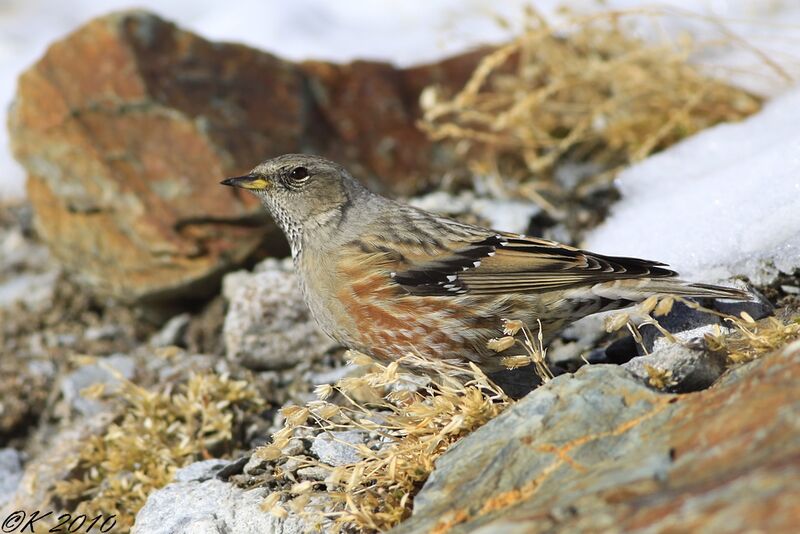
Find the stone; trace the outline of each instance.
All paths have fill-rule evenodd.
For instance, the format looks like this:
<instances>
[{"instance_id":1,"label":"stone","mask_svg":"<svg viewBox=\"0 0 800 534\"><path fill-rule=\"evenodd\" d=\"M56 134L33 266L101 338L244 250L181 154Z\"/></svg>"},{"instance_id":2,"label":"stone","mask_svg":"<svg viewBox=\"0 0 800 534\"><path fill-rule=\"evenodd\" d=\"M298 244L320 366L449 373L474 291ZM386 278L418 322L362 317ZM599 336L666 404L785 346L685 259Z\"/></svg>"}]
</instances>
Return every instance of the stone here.
<instances>
[{"instance_id":1,"label":"stone","mask_svg":"<svg viewBox=\"0 0 800 534\"><path fill-rule=\"evenodd\" d=\"M113 420L114 414L107 410L90 418L85 418L62 428L46 437L46 441L37 448L40 452L27 461L16 490L4 506L0 506L0 517L6 517L12 512L18 510L34 511L39 510L59 510L60 506L55 489L56 484L65 480L72 474L79 461L80 450L89 438L102 435Z\"/></svg>"},{"instance_id":2,"label":"stone","mask_svg":"<svg viewBox=\"0 0 800 534\"><path fill-rule=\"evenodd\" d=\"M230 464L231 462L220 459L210 459L207 460L195 462L177 470L173 478L173 482L190 482L194 481L201 482L215 478L218 472Z\"/></svg>"},{"instance_id":3,"label":"stone","mask_svg":"<svg viewBox=\"0 0 800 534\"><path fill-rule=\"evenodd\" d=\"M73 409L85 416L90 417L106 410L102 401L85 397L82 393L84 389L97 384L104 384L106 392L113 393L119 390L120 380L116 374L127 381L133 378L136 367L136 362L134 358L127 355L117 354L98 359L96 363L82 366L64 377L61 383L61 390L65 401L71 405Z\"/></svg>"},{"instance_id":4,"label":"stone","mask_svg":"<svg viewBox=\"0 0 800 534\"><path fill-rule=\"evenodd\" d=\"M280 519L261 509L261 504L269 492L266 488L244 490L216 478L216 474L229 462L219 460L208 460L192 464L178 471L173 482L149 495L145 504L138 513L132 530L132 534L258 534L267 533L298 534L309 531L307 526L297 515L291 515L285 519Z\"/></svg>"},{"instance_id":5,"label":"stone","mask_svg":"<svg viewBox=\"0 0 800 534\"><path fill-rule=\"evenodd\" d=\"M723 327L727 325L720 317L698 310L693 309L680 302L675 302L670 312L664 316L656 318L661 326L678 338L684 340L695 338L702 338L702 333L712 332L714 324ZM751 301L714 300L704 299L700 301L703 306L725 314L740 317L743 312L749 314L755 321L773 314L773 305L753 287L738 280L733 280L722 283L722 285L739 288L749 292L752 296ZM640 328L643 339L642 343L649 353L658 349L658 342L664 343L662 334L651 325L645 325Z\"/></svg>"},{"instance_id":6,"label":"stone","mask_svg":"<svg viewBox=\"0 0 800 534\"><path fill-rule=\"evenodd\" d=\"M385 63L363 62L341 65L319 62L292 63L239 44L210 42L145 11L127 11L96 18L50 46L42 58L22 74L8 118L13 152L28 172L27 191L35 213L35 228L56 256L89 287L127 302L154 306L175 299L202 299L216 291L221 275L252 257L286 252L284 240L253 197L218 185L222 178L246 172L263 159L284 153L306 151L326 155L348 166L356 176L380 191L398 194L417 193L454 162L449 149L432 143L415 125L421 114L418 101L422 89L434 83L455 89L463 84L486 51L476 51L431 65L400 69Z\"/></svg>"},{"instance_id":7,"label":"stone","mask_svg":"<svg viewBox=\"0 0 800 534\"><path fill-rule=\"evenodd\" d=\"M15 304L22 303L31 311L35 312L47 309L53 301L56 285L60 272L60 268L51 256L46 246L27 237L20 220L3 221L4 217L0 214L0 308L10 308ZM3 206L2 210L5 216L20 210L19 206L15 208Z\"/></svg>"},{"instance_id":8,"label":"stone","mask_svg":"<svg viewBox=\"0 0 800 534\"><path fill-rule=\"evenodd\" d=\"M12 448L4 448L0 450L0 510L4 507L7 502L11 500L23 475L22 464L22 456L20 452Z\"/></svg>"},{"instance_id":9,"label":"stone","mask_svg":"<svg viewBox=\"0 0 800 534\"><path fill-rule=\"evenodd\" d=\"M573 375L562 375L550 381L456 444L437 460L436 467L415 499L413 515L393 530L395 534L425 532L540 532L663 531L790 532L796 530L800 492L800 388L800 341L726 375L718 384L704 391L679 395L661 393L645 387L617 365L585 366Z\"/></svg>"},{"instance_id":10,"label":"stone","mask_svg":"<svg viewBox=\"0 0 800 534\"><path fill-rule=\"evenodd\" d=\"M300 362L322 354L335 347L336 343L320 330L310 313L302 297L297 276L290 260L267 259L258 266L254 273L243 271L227 274L223 283L223 294L229 304L223 327L223 334L227 358L238 362L251 369L263 370L288 368Z\"/></svg>"},{"instance_id":11,"label":"stone","mask_svg":"<svg viewBox=\"0 0 800 534\"><path fill-rule=\"evenodd\" d=\"M302 468L297 470L297 475L303 479L313 480L320 481L325 481L330 474L332 470L316 466L309 466L311 467Z\"/></svg>"},{"instance_id":12,"label":"stone","mask_svg":"<svg viewBox=\"0 0 800 534\"><path fill-rule=\"evenodd\" d=\"M692 309L680 302L675 302L670 312L663 316L655 317L661 326L672 334L677 336L680 332L693 331L700 328L716 325L722 325L720 318L714 315ZM642 337L642 344L648 352L653 352L656 341L662 338L662 334L654 327L650 325L644 325L639 327Z\"/></svg>"},{"instance_id":13,"label":"stone","mask_svg":"<svg viewBox=\"0 0 800 534\"><path fill-rule=\"evenodd\" d=\"M660 347L652 353L644 356L635 357L621 366L647 384L667 391L683 393L705 389L715 382L725 371L727 367L726 357L722 355L691 348L678 343L672 343Z\"/></svg>"},{"instance_id":14,"label":"stone","mask_svg":"<svg viewBox=\"0 0 800 534\"><path fill-rule=\"evenodd\" d=\"M670 340L665 337L661 336L655 338L652 343L652 353L658 352L673 345L677 342L685 345L696 350L702 350L705 346L705 335L715 335L719 332L726 334L731 333L731 329L722 324L717 324L701 326L696 328L672 333L674 340Z\"/></svg>"},{"instance_id":15,"label":"stone","mask_svg":"<svg viewBox=\"0 0 800 534\"><path fill-rule=\"evenodd\" d=\"M187 313L181 313L169 319L160 330L149 339L149 344L156 348L160 348L179 345L183 343L192 318L191 314Z\"/></svg>"},{"instance_id":16,"label":"stone","mask_svg":"<svg viewBox=\"0 0 800 534\"><path fill-rule=\"evenodd\" d=\"M83 335L84 338L89 341L101 341L114 339L116 337L124 334L124 330L121 326L113 324L104 324L102 325L94 326L86 328Z\"/></svg>"},{"instance_id":17,"label":"stone","mask_svg":"<svg viewBox=\"0 0 800 534\"><path fill-rule=\"evenodd\" d=\"M334 467L356 463L363 458L356 446L366 443L368 437L367 433L355 430L348 430L346 431L339 431L325 432L320 434L315 437L310 450L318 457L320 461Z\"/></svg>"}]
</instances>

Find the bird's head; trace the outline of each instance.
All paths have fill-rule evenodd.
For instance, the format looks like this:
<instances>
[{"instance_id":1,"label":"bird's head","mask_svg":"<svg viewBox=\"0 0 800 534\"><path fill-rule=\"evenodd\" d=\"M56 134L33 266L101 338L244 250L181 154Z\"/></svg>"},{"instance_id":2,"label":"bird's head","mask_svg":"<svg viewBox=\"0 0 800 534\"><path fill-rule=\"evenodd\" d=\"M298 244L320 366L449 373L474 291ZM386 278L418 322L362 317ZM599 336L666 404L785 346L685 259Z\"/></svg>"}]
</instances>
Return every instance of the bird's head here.
<instances>
[{"instance_id":1,"label":"bird's head","mask_svg":"<svg viewBox=\"0 0 800 534\"><path fill-rule=\"evenodd\" d=\"M343 167L322 157L302 154L288 154L264 161L245 175L224 180L221 184L245 189L258 197L287 236L294 251L300 236L305 230L325 228L337 224L354 198L367 191Z\"/></svg>"}]
</instances>

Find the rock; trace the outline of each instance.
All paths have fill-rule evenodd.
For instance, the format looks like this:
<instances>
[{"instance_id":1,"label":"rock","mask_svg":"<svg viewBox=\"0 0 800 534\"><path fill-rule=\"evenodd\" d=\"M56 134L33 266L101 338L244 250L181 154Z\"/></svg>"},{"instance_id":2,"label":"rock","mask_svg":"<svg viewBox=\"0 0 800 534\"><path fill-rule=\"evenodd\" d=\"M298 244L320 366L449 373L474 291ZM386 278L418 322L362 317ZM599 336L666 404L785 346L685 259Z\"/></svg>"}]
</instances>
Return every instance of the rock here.
<instances>
[{"instance_id":1,"label":"rock","mask_svg":"<svg viewBox=\"0 0 800 534\"><path fill-rule=\"evenodd\" d=\"M121 326L112 324L105 324L103 325L93 326L86 329L83 336L87 341L97 341L110 340L125 333Z\"/></svg>"},{"instance_id":2,"label":"rock","mask_svg":"<svg viewBox=\"0 0 800 534\"><path fill-rule=\"evenodd\" d=\"M195 462L176 471L172 482L204 482L212 479L216 477L217 473L230 464L231 462L221 459L210 459L208 460Z\"/></svg>"},{"instance_id":3,"label":"rock","mask_svg":"<svg viewBox=\"0 0 800 534\"><path fill-rule=\"evenodd\" d=\"M754 319L757 320L768 316L774 314L774 307L767 297L750 284L737 279L732 279L724 283L724 285L741 289L749 293L752 297L750 301L744 301L718 300L713 302L713 308L718 311L733 316L741 316L742 311L748 314Z\"/></svg>"},{"instance_id":4,"label":"rock","mask_svg":"<svg viewBox=\"0 0 800 534\"><path fill-rule=\"evenodd\" d=\"M281 454L285 456L293 456L301 454L305 451L305 446L302 439L294 438L289 440L288 444L281 450Z\"/></svg>"},{"instance_id":5,"label":"rock","mask_svg":"<svg viewBox=\"0 0 800 534\"><path fill-rule=\"evenodd\" d=\"M344 465L352 464L361 460L362 456L356 447L366 442L368 437L367 433L354 430L340 431L327 432L320 434L315 437L310 450L323 462L334 467Z\"/></svg>"},{"instance_id":6,"label":"rock","mask_svg":"<svg viewBox=\"0 0 800 534\"><path fill-rule=\"evenodd\" d=\"M726 370L726 360L724 356L687 347L678 343L672 343L659 348L649 355L636 357L621 366L647 384L670 392L686 392L697 391L707 388L717 380Z\"/></svg>"},{"instance_id":7,"label":"rock","mask_svg":"<svg viewBox=\"0 0 800 534\"><path fill-rule=\"evenodd\" d=\"M303 479L313 480L320 481L325 481L330 474L331 470L320 467L314 466L303 468L297 470L297 475Z\"/></svg>"},{"instance_id":8,"label":"rock","mask_svg":"<svg viewBox=\"0 0 800 534\"><path fill-rule=\"evenodd\" d=\"M727 324L717 316L698 310L693 309L680 302L675 302L670 312L664 316L656 318L660 325L681 341L687 341L698 338L702 338L704 334L712 332L717 324L723 328ZM754 300L750 301L736 301L714 300L707 302L702 302L704 306L726 314L738 317L743 312L748 313L754 319L760 319L771 314L774 309L766 298L762 296L752 288L746 288L753 293ZM649 325L645 325L639 328L642 334L644 348L649 352L656 350L665 343L662 334L655 328ZM745 289L742 284L731 284L725 284Z\"/></svg>"},{"instance_id":9,"label":"rock","mask_svg":"<svg viewBox=\"0 0 800 534\"><path fill-rule=\"evenodd\" d=\"M318 356L335 347L336 343L320 330L312 317L302 297L298 281L290 260L267 259L258 266L255 273L241 272L231 273L224 278L223 293L230 305L224 322L223 333L227 357L249 368L259 370L288 368L306 359Z\"/></svg>"},{"instance_id":10,"label":"rock","mask_svg":"<svg viewBox=\"0 0 800 534\"><path fill-rule=\"evenodd\" d=\"M17 488L23 474L22 465L22 456L20 452L12 448L4 448L0 450L0 510L10 501Z\"/></svg>"},{"instance_id":11,"label":"rock","mask_svg":"<svg viewBox=\"0 0 800 534\"><path fill-rule=\"evenodd\" d=\"M495 384L501 388L506 395L513 399L520 399L529 393L541 384L541 380L539 376L535 374L532 365L513 369L504 369L487 374L487 377ZM555 366L550 367L555 368Z\"/></svg>"},{"instance_id":12,"label":"rock","mask_svg":"<svg viewBox=\"0 0 800 534\"><path fill-rule=\"evenodd\" d=\"M183 342L190 323L192 318L191 314L187 313L182 313L173 317L154 335L150 338L149 343L152 347L160 348L179 345Z\"/></svg>"},{"instance_id":13,"label":"rock","mask_svg":"<svg viewBox=\"0 0 800 534\"><path fill-rule=\"evenodd\" d=\"M619 365L626 363L638 355L641 348L632 335L627 335L612 342L607 346L591 350L586 356L586 360L591 364L604 364L611 363Z\"/></svg>"},{"instance_id":14,"label":"rock","mask_svg":"<svg viewBox=\"0 0 800 534\"><path fill-rule=\"evenodd\" d=\"M32 311L43 311L52 303L60 270L44 245L27 238L20 222L15 220L9 224L0 224L0 308L9 308L16 303L23 303Z\"/></svg>"},{"instance_id":15,"label":"rock","mask_svg":"<svg viewBox=\"0 0 800 534\"><path fill-rule=\"evenodd\" d=\"M420 116L418 97L424 87L437 83L460 88L485 52L477 51L432 65L401 69L383 63L357 62L345 66L315 61L295 64L242 45L210 42L144 11L128 11L97 18L52 45L43 57L22 75L9 117L13 152L29 173L27 187L39 233L62 262L92 288L131 303L156 304L174 298L202 298L214 291L222 274L255 254L263 255L262 244L274 252L284 252L285 246L254 198L217 185L221 178L245 172L265 158L288 152L310 151L335 158L372 186L393 193L413 194L453 163L449 149L432 144L414 124Z\"/></svg>"},{"instance_id":16,"label":"rock","mask_svg":"<svg viewBox=\"0 0 800 534\"><path fill-rule=\"evenodd\" d=\"M118 391L120 384L119 379L114 373L118 373L123 378L129 380L133 378L136 366L135 358L125 355L117 354L104 358L98 359L96 363L85 365L65 376L61 384L61 391L66 402L72 405L73 409L85 416L90 417L104 411L104 405L102 401L85 397L82 393L84 389L97 384L104 384L106 392L111 393Z\"/></svg>"},{"instance_id":17,"label":"rock","mask_svg":"<svg viewBox=\"0 0 800 534\"><path fill-rule=\"evenodd\" d=\"M707 325L687 330L672 333L674 342L662 336L656 337L652 343L652 353L658 352L671 346L676 342L684 344L696 350L701 350L705 347L705 343L704 339L706 335L713 335L719 332L726 333L730 333L731 329L721 324L717 324Z\"/></svg>"},{"instance_id":18,"label":"rock","mask_svg":"<svg viewBox=\"0 0 800 534\"><path fill-rule=\"evenodd\" d=\"M693 331L705 327L722 324L719 317L693 309L680 302L675 302L672 307L671 311L666 315L656 318L661 326L672 334L677 336L680 332ZM662 334L654 327L650 325L644 325L638 328L642 335L642 344L647 351L652 353L656 341L662 337Z\"/></svg>"},{"instance_id":19,"label":"rock","mask_svg":"<svg viewBox=\"0 0 800 534\"><path fill-rule=\"evenodd\" d=\"M100 436L112 421L114 413L102 412L91 418L85 418L62 428L47 437L46 442L37 447L40 452L26 462L21 479L15 491L4 507L0 507L0 517L6 517L10 513L17 510L35 511L60 510L55 488L56 484L63 481L70 476L78 463L80 449L90 437Z\"/></svg>"},{"instance_id":20,"label":"rock","mask_svg":"<svg viewBox=\"0 0 800 534\"><path fill-rule=\"evenodd\" d=\"M678 396L656 392L636 381L622 368L609 365L586 366L574 374L555 378L458 443L437 460L436 467L415 500L413 516L392 531L396 533L437 532L488 532L709 531L752 531L791 532L796 528L800 467L797 458L800 442L800 341L779 353L768 356L708 390Z\"/></svg>"},{"instance_id":21,"label":"rock","mask_svg":"<svg viewBox=\"0 0 800 534\"><path fill-rule=\"evenodd\" d=\"M189 465L176 473L174 482L150 494L145 504L137 514L132 533L161 534L255 534L269 533L298 534L308 531L307 525L297 516L291 515L285 519L280 519L262 510L261 505L269 491L263 487L247 491L217 479L214 475L228 463L220 460L208 460Z\"/></svg>"},{"instance_id":22,"label":"rock","mask_svg":"<svg viewBox=\"0 0 800 534\"><path fill-rule=\"evenodd\" d=\"M55 284L59 274L55 269L44 273L32 274L28 273L20 274L0 284L0 307L8 307L14 303L21 302L26 304L30 310L44 309L52 301L55 288Z\"/></svg>"}]
</instances>

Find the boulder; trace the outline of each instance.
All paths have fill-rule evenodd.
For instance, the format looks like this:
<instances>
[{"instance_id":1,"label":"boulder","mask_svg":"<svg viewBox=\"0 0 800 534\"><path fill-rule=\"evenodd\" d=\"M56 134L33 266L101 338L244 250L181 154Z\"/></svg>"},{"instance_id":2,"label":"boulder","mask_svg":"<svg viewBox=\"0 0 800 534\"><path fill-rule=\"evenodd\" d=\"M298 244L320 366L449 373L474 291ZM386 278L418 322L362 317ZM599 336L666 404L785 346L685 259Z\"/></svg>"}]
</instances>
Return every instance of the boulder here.
<instances>
[{"instance_id":1,"label":"boulder","mask_svg":"<svg viewBox=\"0 0 800 534\"><path fill-rule=\"evenodd\" d=\"M415 499L413 516L392 531L398 533L435 532L499 532L710 531L742 532L751 531L790 532L797 528L800 470L797 452L800 448L800 341L782 351L729 373L710 389L683 395L663 394L643 386L620 367L608 365L586 366L573 375L558 376L455 445L437 460L437 466Z\"/></svg>"},{"instance_id":2,"label":"boulder","mask_svg":"<svg viewBox=\"0 0 800 534\"><path fill-rule=\"evenodd\" d=\"M245 172L263 159L289 152L314 152L336 159L373 187L385 192L411 194L420 190L450 162L447 150L432 144L414 124L420 115L418 99L423 88L436 82L453 88L462 85L485 52L477 51L428 66L400 69L384 63L363 62L341 65L320 62L290 63L270 54L236 44L211 42L144 11L129 11L96 18L51 46L39 61L22 74L9 118L13 152L28 172L27 187L39 233L63 264L92 288L128 302L161 304L167 299L208 296L223 273L256 254L285 251L277 231L251 196L217 185L221 178Z\"/></svg>"}]
</instances>

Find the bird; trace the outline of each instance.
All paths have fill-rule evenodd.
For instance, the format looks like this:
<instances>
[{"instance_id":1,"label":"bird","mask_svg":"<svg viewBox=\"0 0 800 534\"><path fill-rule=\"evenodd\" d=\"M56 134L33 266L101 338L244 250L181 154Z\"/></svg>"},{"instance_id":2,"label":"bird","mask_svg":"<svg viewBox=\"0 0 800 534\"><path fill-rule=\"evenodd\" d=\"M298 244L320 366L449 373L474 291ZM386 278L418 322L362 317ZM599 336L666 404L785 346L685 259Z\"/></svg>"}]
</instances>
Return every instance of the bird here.
<instances>
[{"instance_id":1,"label":"bird","mask_svg":"<svg viewBox=\"0 0 800 534\"><path fill-rule=\"evenodd\" d=\"M487 373L504 370L502 359L488 344L498 333L505 318L536 326L545 346L569 324L588 315L628 307L653 295L669 294L693 298L749 299L747 292L732 288L685 282L663 263L634 258L602 255L552 241L468 224L431 213L369 191L341 165L317 155L287 154L262 162L245 175L224 179L221 184L243 189L258 197L287 238L305 302L319 328L343 346L366 354L383 363L398 361L411 352L425 359L474 364Z\"/></svg>"}]
</instances>

